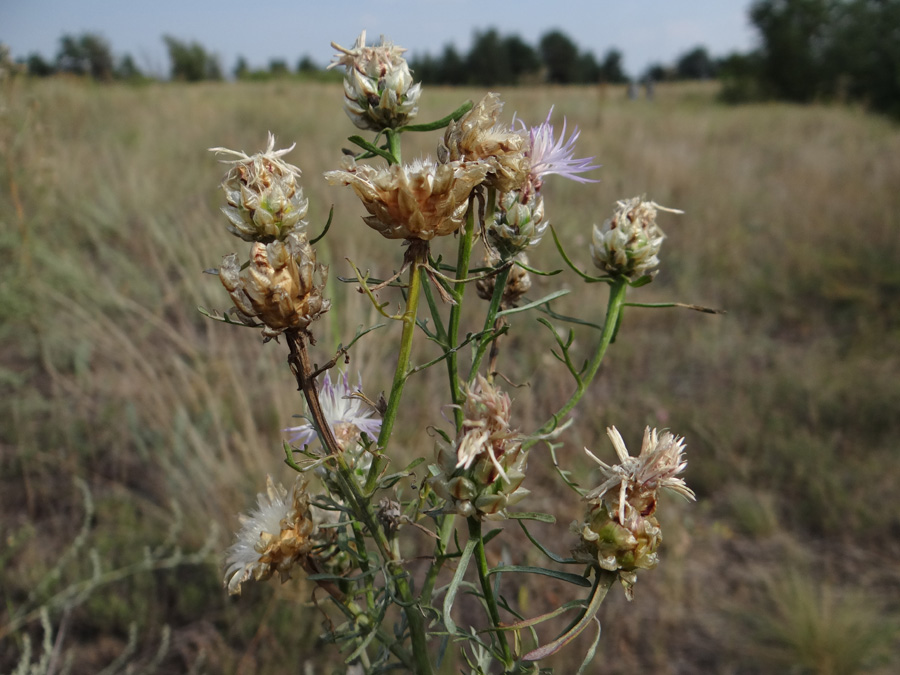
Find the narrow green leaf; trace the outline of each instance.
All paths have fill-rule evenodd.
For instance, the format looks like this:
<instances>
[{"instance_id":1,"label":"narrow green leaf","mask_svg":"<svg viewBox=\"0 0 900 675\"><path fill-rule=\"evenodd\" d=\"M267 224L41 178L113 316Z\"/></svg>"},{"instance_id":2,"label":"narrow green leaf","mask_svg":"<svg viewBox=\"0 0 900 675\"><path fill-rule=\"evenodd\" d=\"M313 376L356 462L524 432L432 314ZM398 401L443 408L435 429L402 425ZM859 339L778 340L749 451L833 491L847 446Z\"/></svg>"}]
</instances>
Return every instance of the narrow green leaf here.
<instances>
[{"instance_id":1,"label":"narrow green leaf","mask_svg":"<svg viewBox=\"0 0 900 675\"><path fill-rule=\"evenodd\" d=\"M500 627L500 630L508 631L531 627L558 616L571 609L577 608L582 609L586 606L584 600L574 600L566 603L555 609L550 612L528 619L522 620L518 622Z\"/></svg>"},{"instance_id":2,"label":"narrow green leaf","mask_svg":"<svg viewBox=\"0 0 900 675\"><path fill-rule=\"evenodd\" d=\"M581 619L569 630L555 640L524 655L523 659L527 661L536 661L547 657L557 652L581 633L594 619L612 583L618 575L608 572L598 574L589 603Z\"/></svg>"},{"instance_id":3,"label":"narrow green leaf","mask_svg":"<svg viewBox=\"0 0 900 675\"><path fill-rule=\"evenodd\" d=\"M457 568L449 585L444 599L443 608L443 621L449 633L454 634L458 631L452 619L451 613L453 604L458 590L464 578L466 570L471 559L477 544L476 540L470 539L466 544L458 563Z\"/></svg>"},{"instance_id":4,"label":"narrow green leaf","mask_svg":"<svg viewBox=\"0 0 900 675\"><path fill-rule=\"evenodd\" d=\"M316 237L310 240L309 242L310 246L315 244L324 237L330 228L333 219L334 211L334 206L332 205L330 209L328 218L326 223L321 233Z\"/></svg>"},{"instance_id":5,"label":"narrow green leaf","mask_svg":"<svg viewBox=\"0 0 900 675\"><path fill-rule=\"evenodd\" d=\"M666 302L664 303L623 303L623 306L646 308L683 308L710 314L727 314L725 310L710 308L692 304L673 302Z\"/></svg>"},{"instance_id":6,"label":"narrow green leaf","mask_svg":"<svg viewBox=\"0 0 900 675\"><path fill-rule=\"evenodd\" d=\"M540 299L521 306L512 308L498 312L496 316L497 318L525 311L545 304L553 300L566 295L571 291L563 289L552 293Z\"/></svg>"},{"instance_id":7,"label":"narrow green leaf","mask_svg":"<svg viewBox=\"0 0 900 675\"><path fill-rule=\"evenodd\" d=\"M522 566L510 565L495 568L489 571L489 575L507 572L516 573L526 573L543 575L558 579L565 582L584 587L591 587L591 582L583 576L534 566Z\"/></svg>"},{"instance_id":8,"label":"narrow green leaf","mask_svg":"<svg viewBox=\"0 0 900 675\"><path fill-rule=\"evenodd\" d=\"M534 520L552 524L556 522L556 518L550 514L539 512L519 512L515 513L508 513L508 518L520 520Z\"/></svg>"},{"instance_id":9,"label":"narrow green leaf","mask_svg":"<svg viewBox=\"0 0 900 675\"><path fill-rule=\"evenodd\" d=\"M473 101L468 101L448 115L434 122L403 126L398 128L397 132L411 131L416 132L437 130L448 126L451 121L455 121L459 119L474 106Z\"/></svg>"},{"instance_id":10,"label":"narrow green leaf","mask_svg":"<svg viewBox=\"0 0 900 675\"><path fill-rule=\"evenodd\" d=\"M523 522L519 519L518 523L529 539L542 553L555 562L562 564L570 564L578 562L571 558L563 558L553 553L547 549L532 536Z\"/></svg>"},{"instance_id":11,"label":"narrow green leaf","mask_svg":"<svg viewBox=\"0 0 900 675\"><path fill-rule=\"evenodd\" d=\"M389 152L374 145L360 136L355 135L348 138L348 140L362 148L368 152L386 159L391 164L398 164L397 159Z\"/></svg>"}]
</instances>

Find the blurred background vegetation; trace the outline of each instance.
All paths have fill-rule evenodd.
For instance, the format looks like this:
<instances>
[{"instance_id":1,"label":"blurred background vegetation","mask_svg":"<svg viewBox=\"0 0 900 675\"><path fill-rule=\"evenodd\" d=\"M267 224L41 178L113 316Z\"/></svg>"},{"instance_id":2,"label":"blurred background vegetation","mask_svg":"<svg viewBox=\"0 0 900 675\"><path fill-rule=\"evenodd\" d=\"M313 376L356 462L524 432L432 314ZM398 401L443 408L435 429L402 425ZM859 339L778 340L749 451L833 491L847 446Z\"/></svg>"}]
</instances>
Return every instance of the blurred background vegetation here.
<instances>
[{"instance_id":1,"label":"blurred background vegetation","mask_svg":"<svg viewBox=\"0 0 900 675\"><path fill-rule=\"evenodd\" d=\"M797 102L830 101L861 103L878 112L900 118L900 0L755 0L748 9L748 21L757 32L758 47L750 52L712 56L702 44L688 49L671 63L653 63L641 73L629 74L623 70L623 51L611 46L600 59L589 49L582 49L559 29L547 30L533 46L517 35L503 35L495 28L475 32L469 52L462 54L454 44L447 44L439 54L408 54L416 78L432 85L483 86L554 84L601 84L646 83L717 79L724 83L720 95L727 102L778 100ZM35 52L7 66L39 78L64 72L104 82L115 80L143 82L154 78L140 70L130 53L115 58L105 37L94 33L61 36L58 53L52 58ZM227 73L219 58L201 45L168 35L162 37L169 55L170 79L191 82L223 79ZM338 81L341 73L326 72L308 56L301 56L293 67L282 57L271 59L266 69L252 69L241 56L228 74L241 81L291 77Z\"/></svg>"},{"instance_id":2,"label":"blurred background vegetation","mask_svg":"<svg viewBox=\"0 0 900 675\"><path fill-rule=\"evenodd\" d=\"M340 664L339 655L315 644L323 618L302 579L251 585L235 600L221 589L221 552L269 472L285 482L280 429L302 410L280 344L261 345L257 333L204 320L195 307L225 308L229 303L216 278L202 274L235 248L219 213L222 168L205 148L222 145L255 152L271 129L283 146L298 142L288 159L302 167L313 232L321 228L333 203L337 219L318 251L332 269L329 291L335 306L317 328L319 362L375 317L365 300L336 278L350 273L345 257L382 275L400 265L401 252L360 223L361 210L348 191L325 186L320 173L335 166L352 127L339 113L340 84L299 77L239 82L142 82L142 86L107 85L84 63L81 77L5 77L0 84L0 539L0 672L107 672L283 673ZM627 85L500 86L509 113L536 124L550 107L583 130L577 147L603 164L596 186L548 180L545 207L571 254L584 266L592 225L607 217L617 199L641 194L687 213L666 218L662 270L654 283L631 294L638 301L678 300L726 309L724 317L673 310L630 310L598 382L566 436L560 458L567 468L588 474L581 446L612 458L603 428L616 423L630 445L638 444L644 424L666 427L688 438L688 482L699 494L696 506L669 499L659 512L665 535L660 568L640 576L631 605L617 592L600 613L604 631L597 661L607 673L894 673L900 669L900 504L896 488L900 465L900 132L889 119L867 113L875 98L839 97L820 81L811 105L765 102L725 105L720 96L732 84L726 80L659 84L652 99L630 100ZM548 357L550 338L531 317L515 323L499 367L514 384L514 423L529 431L572 386ZM568 525L581 511L554 477L547 455L536 449L529 465L530 508L556 514L558 525L534 530L565 554ZM426 424L441 424L443 371L413 379L399 439L409 456L432 453ZM390 386L393 326L359 342L350 362L373 394ZM549 583L518 587L504 580L504 593L530 615L569 599L569 590ZM427 87L419 119L435 119L484 89ZM603 314L606 291L574 283L559 312ZM495 554L529 565L518 529L508 527ZM546 270L562 266L546 241L531 260ZM407 157L434 152L436 137L425 135L404 149ZM577 644L548 664L569 673L579 657ZM777 13L826 2L759 3ZM553 290L559 276L537 280L534 297ZM841 3L887 11L894 4Z\"/></svg>"}]
</instances>

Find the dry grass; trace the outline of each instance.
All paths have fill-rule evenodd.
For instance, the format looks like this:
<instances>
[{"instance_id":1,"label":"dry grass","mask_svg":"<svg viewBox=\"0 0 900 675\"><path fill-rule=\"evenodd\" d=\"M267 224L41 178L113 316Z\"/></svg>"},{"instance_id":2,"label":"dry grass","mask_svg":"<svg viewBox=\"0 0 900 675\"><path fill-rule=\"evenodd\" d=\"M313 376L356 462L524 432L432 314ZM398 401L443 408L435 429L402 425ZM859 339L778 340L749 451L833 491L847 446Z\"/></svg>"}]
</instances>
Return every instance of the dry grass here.
<instances>
[{"instance_id":1,"label":"dry grass","mask_svg":"<svg viewBox=\"0 0 900 675\"><path fill-rule=\"evenodd\" d=\"M635 444L645 424L667 426L688 438L688 479L701 496L696 508L669 501L660 516L667 533L661 568L640 578L632 605L617 597L604 608L600 661L608 673L871 672L895 669L900 592L897 558L900 404L900 131L852 108L721 107L708 89L660 88L655 101L628 101L618 89L514 89L502 92L508 109L529 121L542 120L551 105L583 129L578 147L599 157L603 182L593 187L548 180L546 213L584 265L591 224L605 218L616 199L641 194L687 212L662 222L669 236L658 281L633 295L645 301L678 300L725 308L721 318L678 311L629 310L620 339L566 441L565 463L586 470L581 445L610 454L602 429L613 422ZM3 90L0 111L0 316L0 468L1 588L7 613L15 611L72 540L82 507L72 476L88 481L99 509L91 543L109 565L125 565L164 540L174 503L186 514L182 546L200 547L214 523L228 533L268 472L281 473L279 431L301 407L278 345L204 319L195 306L226 307L217 279L200 274L236 247L218 212L221 168L204 148L220 145L256 151L271 129L283 143L298 142L290 159L302 168L315 231L334 202L337 218L320 256L331 261L334 309L319 330L319 360L375 317L362 299L334 278L348 273L345 256L383 276L400 263L400 251L363 227L351 193L326 186L320 172L333 167L352 128L338 109L341 91L333 85L280 83L100 88L67 81L18 82ZM280 672L297 670L320 620L301 585L252 588L237 604L223 598L215 565L128 577L72 611L74 672L96 672L125 647L128 619L137 619L142 637L135 658L152 660L165 623L173 627L169 669L187 669L203 651L208 672ZM528 339L510 338L499 366L512 381L529 384L515 395L519 424L527 429L567 394L570 385L545 357L550 337L529 318L514 324ZM425 425L440 422L442 370L422 376L408 393L401 438L411 455L431 452ZM360 343L352 357L373 393L389 385L394 327ZM578 515L579 505L564 503L541 453L530 466L531 507L554 512L563 527ZM478 91L427 89L421 119L435 119ZM559 310L605 309L602 288L575 286ZM506 590L535 609L565 598L563 588ZM13 667L23 631L0 641L0 670ZM531 260L548 270L561 264L547 241ZM433 135L404 148L408 157L433 151ZM87 572L75 563L63 571L58 588ZM790 569L804 560L810 580L794 584ZM763 623L748 630L748 611ZM553 276L533 292L552 291ZM40 625L26 628L39 642Z\"/></svg>"}]
</instances>

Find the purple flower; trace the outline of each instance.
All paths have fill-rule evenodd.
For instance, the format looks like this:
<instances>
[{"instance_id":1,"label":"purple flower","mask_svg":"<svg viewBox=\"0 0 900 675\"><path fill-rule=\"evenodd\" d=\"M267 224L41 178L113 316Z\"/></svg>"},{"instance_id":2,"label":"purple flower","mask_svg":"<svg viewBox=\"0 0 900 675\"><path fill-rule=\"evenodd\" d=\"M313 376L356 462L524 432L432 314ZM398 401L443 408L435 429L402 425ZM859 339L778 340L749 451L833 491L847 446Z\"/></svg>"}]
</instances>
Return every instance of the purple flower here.
<instances>
[{"instance_id":1,"label":"purple flower","mask_svg":"<svg viewBox=\"0 0 900 675\"><path fill-rule=\"evenodd\" d=\"M554 128L550 121L553 110L552 107L544 123L529 129L530 144L529 156L531 161L530 171L531 181L538 190L544 175L556 174L581 183L598 182L598 179L590 179L577 174L599 168L600 165L593 164L593 157L577 159L573 157L575 150L574 145L580 134L580 130L576 126L570 137L566 140L566 119L558 140L554 139Z\"/></svg>"},{"instance_id":2,"label":"purple flower","mask_svg":"<svg viewBox=\"0 0 900 675\"><path fill-rule=\"evenodd\" d=\"M381 419L373 416L374 411L350 389L346 372L342 374L334 386L331 381L327 372L318 395L322 410L339 443L347 451L360 440L360 434L364 433L372 440L376 439L381 429ZM290 434L289 442L305 446L317 440L317 434L311 422L282 430ZM362 385L360 376L357 391L361 390Z\"/></svg>"}]
</instances>

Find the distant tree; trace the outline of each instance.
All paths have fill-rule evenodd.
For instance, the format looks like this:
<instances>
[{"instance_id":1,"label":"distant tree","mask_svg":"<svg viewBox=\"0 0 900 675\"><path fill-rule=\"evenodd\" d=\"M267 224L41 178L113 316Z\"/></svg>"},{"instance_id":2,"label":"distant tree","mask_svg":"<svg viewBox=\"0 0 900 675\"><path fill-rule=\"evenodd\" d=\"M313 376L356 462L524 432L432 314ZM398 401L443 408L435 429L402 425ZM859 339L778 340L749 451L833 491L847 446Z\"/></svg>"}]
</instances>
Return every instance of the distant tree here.
<instances>
[{"instance_id":1,"label":"distant tree","mask_svg":"<svg viewBox=\"0 0 900 675\"><path fill-rule=\"evenodd\" d=\"M71 73L76 75L89 76L98 81L107 81L112 80L115 72L113 56L108 43L98 34L86 33L79 36L63 35L60 39L60 48L56 59L58 71Z\"/></svg>"},{"instance_id":2,"label":"distant tree","mask_svg":"<svg viewBox=\"0 0 900 675\"><path fill-rule=\"evenodd\" d=\"M126 54L120 59L115 72L115 78L133 82L145 79L144 75L138 67L130 54Z\"/></svg>"},{"instance_id":3,"label":"distant tree","mask_svg":"<svg viewBox=\"0 0 900 675\"><path fill-rule=\"evenodd\" d=\"M284 59L270 59L268 71L273 77L282 77L288 75L290 72L287 63Z\"/></svg>"},{"instance_id":4,"label":"distant tree","mask_svg":"<svg viewBox=\"0 0 900 675\"><path fill-rule=\"evenodd\" d=\"M54 64L46 60L43 56L38 53L34 52L27 57L25 62L28 74L38 77L46 77L54 74L56 71Z\"/></svg>"},{"instance_id":5,"label":"distant tree","mask_svg":"<svg viewBox=\"0 0 900 675\"><path fill-rule=\"evenodd\" d=\"M596 83L603 80L603 73L601 65L597 63L596 58L592 52L584 52L578 56L574 82L581 83Z\"/></svg>"},{"instance_id":6,"label":"distant tree","mask_svg":"<svg viewBox=\"0 0 900 675\"><path fill-rule=\"evenodd\" d=\"M663 82L672 79L673 75L673 69L660 63L655 63L648 66L641 78L642 81Z\"/></svg>"},{"instance_id":7,"label":"distant tree","mask_svg":"<svg viewBox=\"0 0 900 675\"><path fill-rule=\"evenodd\" d=\"M760 87L759 74L760 70L758 53L745 54L733 53L717 61L717 68L718 78L721 83L721 91L720 96L726 103L739 103L756 100L762 98Z\"/></svg>"},{"instance_id":8,"label":"distant tree","mask_svg":"<svg viewBox=\"0 0 900 675\"><path fill-rule=\"evenodd\" d=\"M496 30L491 29L483 33L477 31L474 36L472 47L466 59L466 64L469 74L470 83L485 87L514 82L511 60L504 44Z\"/></svg>"},{"instance_id":9,"label":"distant tree","mask_svg":"<svg viewBox=\"0 0 900 675\"><path fill-rule=\"evenodd\" d=\"M900 119L900 0L858 0L837 6L835 21L837 25L833 44L827 56L825 66L832 84L832 90L835 96L842 99L863 101L875 109Z\"/></svg>"},{"instance_id":10,"label":"distant tree","mask_svg":"<svg viewBox=\"0 0 900 675\"><path fill-rule=\"evenodd\" d=\"M604 57L600 65L600 81L615 84L622 84L628 81L628 77L625 73L622 65L623 53L616 49L610 49Z\"/></svg>"},{"instance_id":11,"label":"distant tree","mask_svg":"<svg viewBox=\"0 0 900 675\"><path fill-rule=\"evenodd\" d=\"M513 83L519 83L524 79L536 74L540 71L541 63L537 51L517 36L513 35L503 39L503 48L507 55Z\"/></svg>"},{"instance_id":12,"label":"distant tree","mask_svg":"<svg viewBox=\"0 0 900 675\"><path fill-rule=\"evenodd\" d=\"M304 55L299 61L297 67L297 73L308 74L318 72L320 69L318 65L310 56Z\"/></svg>"},{"instance_id":13,"label":"distant tree","mask_svg":"<svg viewBox=\"0 0 900 675\"><path fill-rule=\"evenodd\" d=\"M198 43L186 43L171 36L164 36L163 39L167 47L171 64L171 79L192 82L207 80L222 80L222 73L218 58L208 52Z\"/></svg>"},{"instance_id":14,"label":"distant tree","mask_svg":"<svg viewBox=\"0 0 900 675\"><path fill-rule=\"evenodd\" d=\"M675 78L683 80L696 80L711 79L716 77L716 63L710 56L705 47L698 46L682 55L676 60L675 69Z\"/></svg>"},{"instance_id":15,"label":"distant tree","mask_svg":"<svg viewBox=\"0 0 900 675\"><path fill-rule=\"evenodd\" d=\"M760 32L762 39L759 65L761 69L760 76L772 95L778 98L802 102L812 100L827 88L824 67L827 53L832 40L833 12L837 0L757 0L751 6L749 12L750 20Z\"/></svg>"},{"instance_id":16,"label":"distant tree","mask_svg":"<svg viewBox=\"0 0 900 675\"><path fill-rule=\"evenodd\" d=\"M440 63L439 74L438 81L443 84L458 85L466 84L468 80L468 75L466 63L456 50L453 45L446 45Z\"/></svg>"},{"instance_id":17,"label":"distant tree","mask_svg":"<svg viewBox=\"0 0 900 675\"><path fill-rule=\"evenodd\" d=\"M539 48L543 62L547 70L547 80L552 83L559 84L575 83L578 79L578 49L571 39L560 31L555 30L547 33L540 39Z\"/></svg>"},{"instance_id":18,"label":"distant tree","mask_svg":"<svg viewBox=\"0 0 900 675\"><path fill-rule=\"evenodd\" d=\"M241 55L239 55L232 71L233 76L238 80L246 78L250 70L249 65L245 57Z\"/></svg>"}]
</instances>

